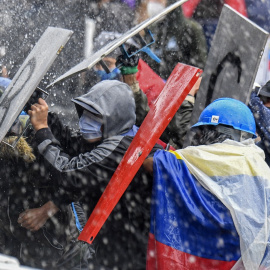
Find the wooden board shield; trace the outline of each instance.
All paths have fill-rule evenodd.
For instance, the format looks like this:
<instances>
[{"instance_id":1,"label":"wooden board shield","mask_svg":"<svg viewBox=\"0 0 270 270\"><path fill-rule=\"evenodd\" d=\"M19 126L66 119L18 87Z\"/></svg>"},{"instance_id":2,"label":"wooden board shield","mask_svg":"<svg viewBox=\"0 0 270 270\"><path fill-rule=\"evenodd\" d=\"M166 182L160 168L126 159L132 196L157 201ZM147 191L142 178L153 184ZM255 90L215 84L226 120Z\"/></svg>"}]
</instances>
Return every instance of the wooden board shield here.
<instances>
[{"instance_id":1,"label":"wooden board shield","mask_svg":"<svg viewBox=\"0 0 270 270\"><path fill-rule=\"evenodd\" d=\"M3 94L0 100L0 142L1 142L20 113L42 79L66 43L69 39L73 32L69 30L60 28L48 27L26 59L16 74L8 87Z\"/></svg>"},{"instance_id":2,"label":"wooden board shield","mask_svg":"<svg viewBox=\"0 0 270 270\"><path fill-rule=\"evenodd\" d=\"M233 98L241 101L247 104L252 88L267 39L269 34L264 30L236 11L227 5L224 5L206 63L200 88L197 94L196 100L193 111L190 126L196 123L203 109L213 101L218 98L225 97ZM192 131L188 131L184 147L189 145L194 134Z\"/></svg>"},{"instance_id":3,"label":"wooden board shield","mask_svg":"<svg viewBox=\"0 0 270 270\"><path fill-rule=\"evenodd\" d=\"M166 8L165 10L155 16L148 19L137 25L127 32L120 37L116 39L109 43L101 49L88 58L81 62L77 65L58 78L47 87L48 88L61 81L65 79L78 73L82 72L91 68L116 49L128 40L158 20L172 11L176 8L180 6L189 0L180 0Z\"/></svg>"}]
</instances>

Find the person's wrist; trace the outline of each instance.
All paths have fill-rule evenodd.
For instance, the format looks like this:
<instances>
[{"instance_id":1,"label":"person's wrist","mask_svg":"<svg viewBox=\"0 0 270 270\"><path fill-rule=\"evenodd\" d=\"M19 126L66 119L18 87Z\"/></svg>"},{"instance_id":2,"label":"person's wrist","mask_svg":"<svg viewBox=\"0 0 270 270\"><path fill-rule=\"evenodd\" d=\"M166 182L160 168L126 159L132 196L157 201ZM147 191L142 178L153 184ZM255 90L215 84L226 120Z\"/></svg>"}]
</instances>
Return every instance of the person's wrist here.
<instances>
[{"instance_id":1,"label":"person's wrist","mask_svg":"<svg viewBox=\"0 0 270 270\"><path fill-rule=\"evenodd\" d=\"M37 131L41 129L48 128L48 125L46 124L40 124L36 125L33 125L33 126L36 132Z\"/></svg>"},{"instance_id":2,"label":"person's wrist","mask_svg":"<svg viewBox=\"0 0 270 270\"><path fill-rule=\"evenodd\" d=\"M120 69L122 75L129 75L134 74L138 72L138 70L137 66L132 67L128 66L122 66Z\"/></svg>"},{"instance_id":3,"label":"person's wrist","mask_svg":"<svg viewBox=\"0 0 270 270\"><path fill-rule=\"evenodd\" d=\"M133 93L135 93L139 92L140 88L139 87L139 83L138 82L134 82L131 86L130 84L130 88L131 88Z\"/></svg>"},{"instance_id":4,"label":"person's wrist","mask_svg":"<svg viewBox=\"0 0 270 270\"><path fill-rule=\"evenodd\" d=\"M52 201L48 201L45 205L42 206L44 206L44 210L47 217L49 218L56 214L59 210L59 209Z\"/></svg>"},{"instance_id":5,"label":"person's wrist","mask_svg":"<svg viewBox=\"0 0 270 270\"><path fill-rule=\"evenodd\" d=\"M195 98L192 94L188 94L185 99L187 101L193 104L195 103Z\"/></svg>"},{"instance_id":6,"label":"person's wrist","mask_svg":"<svg viewBox=\"0 0 270 270\"><path fill-rule=\"evenodd\" d=\"M124 82L129 85L133 92L135 93L139 91L139 84L136 77L136 72L135 74L123 75L123 82Z\"/></svg>"}]
</instances>

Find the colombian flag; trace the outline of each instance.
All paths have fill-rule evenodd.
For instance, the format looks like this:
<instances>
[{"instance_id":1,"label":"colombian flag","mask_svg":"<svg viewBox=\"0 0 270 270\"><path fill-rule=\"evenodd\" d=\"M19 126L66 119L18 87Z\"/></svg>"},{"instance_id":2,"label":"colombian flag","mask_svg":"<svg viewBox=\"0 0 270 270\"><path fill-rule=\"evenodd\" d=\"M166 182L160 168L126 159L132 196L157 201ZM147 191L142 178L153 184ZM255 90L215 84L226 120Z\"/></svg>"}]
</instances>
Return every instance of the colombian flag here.
<instances>
[{"instance_id":1,"label":"colombian flag","mask_svg":"<svg viewBox=\"0 0 270 270\"><path fill-rule=\"evenodd\" d=\"M193 147L189 147L173 152L159 151L154 154L154 177L151 212L151 223L147 259L147 270L184 269L268 269L270 255L268 251L270 221L270 169L264 161L264 153L251 139L241 143L228 140L222 143Z\"/></svg>"}]
</instances>

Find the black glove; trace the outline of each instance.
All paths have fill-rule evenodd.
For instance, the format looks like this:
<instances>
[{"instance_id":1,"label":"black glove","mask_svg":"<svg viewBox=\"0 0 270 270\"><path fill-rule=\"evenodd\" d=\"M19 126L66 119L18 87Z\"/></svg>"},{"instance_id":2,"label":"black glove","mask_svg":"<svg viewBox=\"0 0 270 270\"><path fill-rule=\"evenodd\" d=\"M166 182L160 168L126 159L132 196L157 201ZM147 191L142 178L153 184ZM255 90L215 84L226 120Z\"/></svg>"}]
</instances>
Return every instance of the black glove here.
<instances>
[{"instance_id":1,"label":"black glove","mask_svg":"<svg viewBox=\"0 0 270 270\"><path fill-rule=\"evenodd\" d=\"M138 72L137 65L138 67L139 56L136 54L130 57L127 57L123 55L119 55L116 60L116 65L121 71L122 75L126 75L133 74L137 72ZM131 55L134 51L134 49L129 48L128 50L128 54Z\"/></svg>"}]
</instances>

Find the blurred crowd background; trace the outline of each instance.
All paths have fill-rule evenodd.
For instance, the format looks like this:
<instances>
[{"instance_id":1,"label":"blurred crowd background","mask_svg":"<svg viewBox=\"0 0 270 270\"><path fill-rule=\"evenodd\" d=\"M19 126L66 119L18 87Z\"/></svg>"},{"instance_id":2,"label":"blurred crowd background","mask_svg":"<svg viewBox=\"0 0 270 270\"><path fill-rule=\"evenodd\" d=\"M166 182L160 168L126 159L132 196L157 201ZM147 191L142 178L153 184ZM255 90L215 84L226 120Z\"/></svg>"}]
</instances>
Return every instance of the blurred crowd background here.
<instances>
[{"instance_id":1,"label":"blurred crowd background","mask_svg":"<svg viewBox=\"0 0 270 270\"><path fill-rule=\"evenodd\" d=\"M2 67L2 77L13 78L20 66L48 26L59 27L73 30L74 33L62 52L50 69L40 86L44 88L55 79L93 53L95 49L94 44L98 36L104 31L109 32L123 33L151 16L155 15L169 5L177 1L174 0L65 0L23 0L19 1L13 0L3 0L0 9L0 63ZM194 65L203 68L223 5L228 4L258 25L268 31L270 30L270 0L189 0L161 22L157 23L158 27L153 26L152 31L157 41L152 47L154 51L165 63L161 67L151 64L151 60L145 59L150 65L162 78L166 79L175 65L175 61ZM83 86L79 75L66 80L61 84L51 90L49 101L52 110L56 110L68 125L71 120L68 116L69 112L67 108L72 97L80 95L86 91ZM269 64L269 43L267 45L258 77L258 83L263 84L270 79ZM104 44L109 40L104 40Z\"/></svg>"}]
</instances>

